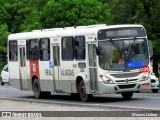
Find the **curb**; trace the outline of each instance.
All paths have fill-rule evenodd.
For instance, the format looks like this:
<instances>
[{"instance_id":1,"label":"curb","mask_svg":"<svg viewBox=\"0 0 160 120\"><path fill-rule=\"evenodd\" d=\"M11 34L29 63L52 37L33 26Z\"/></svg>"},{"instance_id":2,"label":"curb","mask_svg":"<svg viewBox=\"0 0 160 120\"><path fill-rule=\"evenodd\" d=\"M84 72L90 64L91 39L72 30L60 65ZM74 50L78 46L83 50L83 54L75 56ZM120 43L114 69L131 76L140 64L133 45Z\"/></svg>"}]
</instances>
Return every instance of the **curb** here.
<instances>
[{"instance_id":1,"label":"curb","mask_svg":"<svg viewBox=\"0 0 160 120\"><path fill-rule=\"evenodd\" d=\"M14 98L0 97L0 99L5 100L21 101L26 102L33 102L37 103L52 104L56 104L56 105L58 104L63 105L74 106L85 107L83 106L97 108L97 107L100 108L105 108L114 109L118 109L127 110L125 111L129 110L132 111L130 110L135 111L160 111L160 109L152 108L148 108L134 107L118 106L110 105L94 104L77 103L72 103L62 102L58 101L60 102L54 101L55 102L51 101L42 100L44 101L40 100L32 99L26 99Z\"/></svg>"}]
</instances>

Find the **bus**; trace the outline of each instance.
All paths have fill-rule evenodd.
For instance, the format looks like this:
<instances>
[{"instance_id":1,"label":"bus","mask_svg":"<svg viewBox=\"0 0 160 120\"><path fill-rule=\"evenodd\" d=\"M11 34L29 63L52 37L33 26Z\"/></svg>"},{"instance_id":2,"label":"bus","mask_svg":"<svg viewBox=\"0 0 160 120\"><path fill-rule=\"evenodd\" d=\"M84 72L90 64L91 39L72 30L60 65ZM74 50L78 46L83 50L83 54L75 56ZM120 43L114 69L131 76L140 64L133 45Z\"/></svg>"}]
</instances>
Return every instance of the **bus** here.
<instances>
[{"instance_id":1,"label":"bus","mask_svg":"<svg viewBox=\"0 0 160 120\"><path fill-rule=\"evenodd\" d=\"M124 25L113 25L97 24L99 25L79 26L75 27L55 28L38 30L34 30L30 32L26 32L11 34L8 37L8 65L10 74L9 75L9 83L14 87L21 90L26 90L33 91L36 99L51 95L51 93L67 93L74 97L78 97L85 102L90 100L93 95L100 95L112 93L116 93L121 94L123 99L131 99L134 92L142 90L147 90L151 89L150 81L150 61L149 44L145 28L141 25L130 24Z\"/></svg>"}]
</instances>

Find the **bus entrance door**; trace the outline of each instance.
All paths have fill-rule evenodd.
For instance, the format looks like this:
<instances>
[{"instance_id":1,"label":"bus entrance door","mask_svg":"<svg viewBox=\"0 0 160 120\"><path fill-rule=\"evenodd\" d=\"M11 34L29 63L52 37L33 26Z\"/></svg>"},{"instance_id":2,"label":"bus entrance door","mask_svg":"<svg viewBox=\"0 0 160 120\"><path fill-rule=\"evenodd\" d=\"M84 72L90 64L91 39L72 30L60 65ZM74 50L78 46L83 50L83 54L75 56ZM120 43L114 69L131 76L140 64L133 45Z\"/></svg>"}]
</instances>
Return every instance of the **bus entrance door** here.
<instances>
[{"instance_id":1,"label":"bus entrance door","mask_svg":"<svg viewBox=\"0 0 160 120\"><path fill-rule=\"evenodd\" d=\"M94 92L98 91L97 78L97 68L96 63L97 65L96 60L96 45L92 42L88 44L88 51L89 65L89 71L90 77L91 91Z\"/></svg>"},{"instance_id":2,"label":"bus entrance door","mask_svg":"<svg viewBox=\"0 0 160 120\"><path fill-rule=\"evenodd\" d=\"M19 46L19 50L20 60L19 65L20 63L20 81L21 89L25 90L29 88L28 87L26 76L26 47L24 46Z\"/></svg>"},{"instance_id":3,"label":"bus entrance door","mask_svg":"<svg viewBox=\"0 0 160 120\"><path fill-rule=\"evenodd\" d=\"M61 76L60 61L60 45L58 44L53 44L52 47L52 52L53 50L52 54L53 52L52 56L53 55L52 59L53 63L52 72L53 70L53 77L54 87L55 91L60 92L62 91Z\"/></svg>"}]
</instances>

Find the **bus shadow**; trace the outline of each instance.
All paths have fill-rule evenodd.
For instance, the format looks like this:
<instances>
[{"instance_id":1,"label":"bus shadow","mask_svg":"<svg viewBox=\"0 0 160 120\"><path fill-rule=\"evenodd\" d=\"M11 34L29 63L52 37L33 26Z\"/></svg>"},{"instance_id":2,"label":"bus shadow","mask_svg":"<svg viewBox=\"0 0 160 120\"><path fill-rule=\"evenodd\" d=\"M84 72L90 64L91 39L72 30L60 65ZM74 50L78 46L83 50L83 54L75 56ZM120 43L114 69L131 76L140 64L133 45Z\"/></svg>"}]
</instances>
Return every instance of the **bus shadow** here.
<instances>
[{"instance_id":1,"label":"bus shadow","mask_svg":"<svg viewBox=\"0 0 160 120\"><path fill-rule=\"evenodd\" d=\"M121 96L112 96L114 97L110 96L104 96L100 95L102 96L94 96L89 100L91 101L85 103L108 103L119 102L134 101L140 100L144 100L146 98L138 98L133 96L133 98L128 100L123 99ZM81 102L80 98L76 98L71 96L72 95L66 94L59 94L61 95L57 94L52 94L52 95L38 100L46 101L45 100L49 101L53 101L54 99L54 101L65 102L73 102L78 103L76 102ZM26 96L22 98L26 98L29 99L33 99L37 100L33 97L35 96Z\"/></svg>"}]
</instances>

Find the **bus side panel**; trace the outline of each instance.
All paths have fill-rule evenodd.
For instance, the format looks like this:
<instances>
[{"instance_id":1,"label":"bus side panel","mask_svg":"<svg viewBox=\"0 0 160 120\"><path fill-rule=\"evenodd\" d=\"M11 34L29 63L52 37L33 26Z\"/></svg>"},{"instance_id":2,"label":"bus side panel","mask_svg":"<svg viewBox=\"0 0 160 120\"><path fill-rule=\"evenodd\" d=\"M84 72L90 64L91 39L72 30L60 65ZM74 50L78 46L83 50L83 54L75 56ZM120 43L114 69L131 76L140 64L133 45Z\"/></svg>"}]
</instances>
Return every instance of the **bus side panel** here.
<instances>
[{"instance_id":1,"label":"bus side panel","mask_svg":"<svg viewBox=\"0 0 160 120\"><path fill-rule=\"evenodd\" d=\"M19 68L19 63L17 62L10 62L8 63L9 73L9 81L10 85L18 89L21 89L20 77Z\"/></svg>"},{"instance_id":2,"label":"bus side panel","mask_svg":"<svg viewBox=\"0 0 160 120\"><path fill-rule=\"evenodd\" d=\"M62 84L63 92L66 92L71 93L71 84L73 80L74 82L74 77L75 71L72 66L73 65L73 61L62 61L61 64L61 79L60 83ZM57 80L56 82L58 82Z\"/></svg>"},{"instance_id":3,"label":"bus side panel","mask_svg":"<svg viewBox=\"0 0 160 120\"><path fill-rule=\"evenodd\" d=\"M41 74L40 75L40 79L39 83L40 81L41 90L44 91L48 91L53 92L54 90L53 78L52 73L52 65L51 61L40 61L39 64L39 70Z\"/></svg>"}]
</instances>

